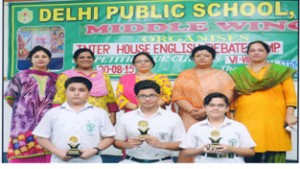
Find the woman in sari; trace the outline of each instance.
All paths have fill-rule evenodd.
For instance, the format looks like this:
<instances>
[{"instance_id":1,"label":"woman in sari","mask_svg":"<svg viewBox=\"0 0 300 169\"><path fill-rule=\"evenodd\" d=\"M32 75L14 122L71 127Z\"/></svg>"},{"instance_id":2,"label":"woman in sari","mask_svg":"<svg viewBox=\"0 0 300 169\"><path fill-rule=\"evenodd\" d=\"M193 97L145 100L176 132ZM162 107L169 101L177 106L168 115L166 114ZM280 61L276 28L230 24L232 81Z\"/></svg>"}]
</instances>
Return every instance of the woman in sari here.
<instances>
[{"instance_id":1,"label":"woman in sari","mask_svg":"<svg viewBox=\"0 0 300 169\"><path fill-rule=\"evenodd\" d=\"M88 99L88 103L101 108L108 112L111 121L113 125L116 123L116 113L119 109L115 101L116 101L110 79L108 75L100 70L95 70L92 66L95 60L94 53L90 49L82 48L75 51L73 58L76 64L76 66L74 69L65 71L60 74L57 81L56 86L57 92L55 95L53 103L56 106L61 104L65 102L66 100L64 83L68 78L76 76L81 76L86 78L90 80L93 84L92 88L90 92L90 96Z\"/></svg>"},{"instance_id":2,"label":"woman in sari","mask_svg":"<svg viewBox=\"0 0 300 169\"><path fill-rule=\"evenodd\" d=\"M286 151L291 150L291 134L284 127L285 124L292 127L297 123L297 119L294 114L294 112L296 105L296 95L292 77L295 72L293 69L285 66L267 63L267 57L270 51L269 45L262 41L256 41L249 43L247 49L247 53L251 62L248 65L240 67L230 72L230 73L236 84L235 90L237 94L237 99L234 99L233 109L235 110L235 120L245 124L257 145L254 149L256 153L254 157L244 159L247 162L258 162L285 163Z\"/></svg>"},{"instance_id":3,"label":"woman in sari","mask_svg":"<svg viewBox=\"0 0 300 169\"><path fill-rule=\"evenodd\" d=\"M21 71L14 76L11 80L5 93L5 99L12 108L13 111L12 116L9 146L7 157L9 163L45 163L50 162L50 153L39 145L38 146L36 138L32 133L33 129L35 128L42 118L51 107L54 95L56 91L55 86L57 74L48 71L48 65L51 59L51 55L50 51L40 46L36 46L29 52L28 57L32 65L31 69Z\"/></svg>"},{"instance_id":4,"label":"woman in sari","mask_svg":"<svg viewBox=\"0 0 300 169\"><path fill-rule=\"evenodd\" d=\"M132 63L135 67L136 68L136 72L135 74L131 74L125 75L121 77L117 86L116 93L117 103L120 108L126 112L136 109L139 107L134 90L134 85L138 82L144 80L150 80L154 81L161 86L161 96L159 101L159 105L164 108L166 104L167 105L171 102L172 86L167 76L160 74L156 74L151 71L151 69L155 66L155 62L150 54L144 52L140 52L133 57Z\"/></svg>"},{"instance_id":5,"label":"woman in sari","mask_svg":"<svg viewBox=\"0 0 300 169\"><path fill-rule=\"evenodd\" d=\"M174 84L172 100L179 108L178 112L182 119L185 126L186 131L194 124L206 118L206 114L202 100L209 94L214 92L218 92L223 94L227 96L231 100L233 95L234 83L232 79L225 71L219 70L212 68L213 61L216 55L216 51L212 48L208 46L204 45L200 45L192 50L190 58L195 63L195 67L191 69L186 70L180 73ZM193 158L183 157L180 152L178 159L178 162L193 162Z\"/></svg>"}]
</instances>

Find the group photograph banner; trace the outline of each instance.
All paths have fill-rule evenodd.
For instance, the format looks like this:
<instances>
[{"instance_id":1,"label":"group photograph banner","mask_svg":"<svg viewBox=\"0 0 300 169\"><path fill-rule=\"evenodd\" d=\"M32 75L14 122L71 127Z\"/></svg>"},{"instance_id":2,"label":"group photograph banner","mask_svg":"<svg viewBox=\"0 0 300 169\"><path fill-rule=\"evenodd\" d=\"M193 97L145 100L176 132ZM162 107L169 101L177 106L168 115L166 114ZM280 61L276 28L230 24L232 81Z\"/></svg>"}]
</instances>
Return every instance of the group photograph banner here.
<instances>
[{"instance_id":1,"label":"group photograph banner","mask_svg":"<svg viewBox=\"0 0 300 169\"><path fill-rule=\"evenodd\" d=\"M268 1L258 1L228 0L224 1L210 0L201 1L195 0L169 0L161 1L151 0L147 1L143 0L101 1L103 0L77 1L52 1L17 3L9 3L9 62L7 79L11 78L21 70L28 69L31 65L27 57L30 50L36 45L40 45L50 50L52 57L49 69L57 73L74 68L73 53L80 48L89 48L94 52L95 56L94 68L101 69L109 74L112 79L117 79L121 76L128 73L134 73L135 69L131 62L134 55L139 52L146 52L152 55L156 63L153 72L166 75L173 80L178 74L184 70L194 67L194 63L189 59L192 49L199 45L208 45L214 48L217 54L213 64L214 68L229 72L237 67L249 63L249 59L246 53L248 43L255 40L261 40L267 42L271 49L268 59L269 63L276 63L288 66L298 70L298 52L299 6L298 1L290 0ZM298 72L293 78L298 80Z\"/></svg>"}]
</instances>

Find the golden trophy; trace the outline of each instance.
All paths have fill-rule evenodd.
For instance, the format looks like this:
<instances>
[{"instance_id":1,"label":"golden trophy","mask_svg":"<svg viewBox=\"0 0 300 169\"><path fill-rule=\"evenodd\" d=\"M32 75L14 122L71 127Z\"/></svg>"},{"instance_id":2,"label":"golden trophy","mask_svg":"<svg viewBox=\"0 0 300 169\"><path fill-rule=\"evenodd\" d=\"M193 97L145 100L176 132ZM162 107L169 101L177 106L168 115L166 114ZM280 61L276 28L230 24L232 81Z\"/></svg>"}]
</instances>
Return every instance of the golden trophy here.
<instances>
[{"instance_id":1,"label":"golden trophy","mask_svg":"<svg viewBox=\"0 0 300 169\"><path fill-rule=\"evenodd\" d=\"M69 147L70 145L70 151L69 149L66 155L69 156L76 158L76 157L80 157L82 153L80 151L78 148L80 144L76 142L78 141L77 137L73 136L68 140L72 143L68 143Z\"/></svg>"},{"instance_id":2,"label":"golden trophy","mask_svg":"<svg viewBox=\"0 0 300 169\"><path fill-rule=\"evenodd\" d=\"M219 144L220 144L220 139L221 141L222 137L220 137L220 135L219 131L215 130L214 129L211 133L211 137L208 138L211 140L210 149L216 149Z\"/></svg>"},{"instance_id":3,"label":"golden trophy","mask_svg":"<svg viewBox=\"0 0 300 169\"><path fill-rule=\"evenodd\" d=\"M148 125L149 125L147 121L139 121L138 124L138 129L140 132L139 138L145 138L149 136L148 131L150 129Z\"/></svg>"}]
</instances>

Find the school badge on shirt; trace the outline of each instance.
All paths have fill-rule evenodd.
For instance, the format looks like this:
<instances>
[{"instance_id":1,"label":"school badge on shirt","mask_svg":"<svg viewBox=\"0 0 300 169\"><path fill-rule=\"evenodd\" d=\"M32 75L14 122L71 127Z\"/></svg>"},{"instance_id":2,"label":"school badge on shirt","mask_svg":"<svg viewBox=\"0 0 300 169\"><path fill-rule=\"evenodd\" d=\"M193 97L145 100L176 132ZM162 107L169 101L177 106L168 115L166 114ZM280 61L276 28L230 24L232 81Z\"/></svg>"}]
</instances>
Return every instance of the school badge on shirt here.
<instances>
[{"instance_id":1,"label":"school badge on shirt","mask_svg":"<svg viewBox=\"0 0 300 169\"><path fill-rule=\"evenodd\" d=\"M89 136L90 135L94 135L95 134L95 130L96 126L95 124L89 121L88 122L86 125L86 130Z\"/></svg>"},{"instance_id":2,"label":"school badge on shirt","mask_svg":"<svg viewBox=\"0 0 300 169\"><path fill-rule=\"evenodd\" d=\"M162 141L168 141L169 139L169 134L166 132L159 132L159 139Z\"/></svg>"},{"instance_id":3,"label":"school badge on shirt","mask_svg":"<svg viewBox=\"0 0 300 169\"><path fill-rule=\"evenodd\" d=\"M229 145L232 146L236 146L238 141L237 139L233 138L232 138L228 140Z\"/></svg>"}]
</instances>

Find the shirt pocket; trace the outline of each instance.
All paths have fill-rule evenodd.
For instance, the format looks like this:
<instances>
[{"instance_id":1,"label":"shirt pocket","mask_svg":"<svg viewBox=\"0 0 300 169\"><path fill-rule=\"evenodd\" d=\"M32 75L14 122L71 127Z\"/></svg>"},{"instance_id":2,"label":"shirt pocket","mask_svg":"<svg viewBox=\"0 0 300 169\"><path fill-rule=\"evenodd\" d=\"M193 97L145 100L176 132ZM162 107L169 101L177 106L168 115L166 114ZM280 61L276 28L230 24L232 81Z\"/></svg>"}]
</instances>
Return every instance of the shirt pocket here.
<instances>
[{"instance_id":1,"label":"shirt pocket","mask_svg":"<svg viewBox=\"0 0 300 169\"><path fill-rule=\"evenodd\" d=\"M89 135L91 136L95 135L96 131L97 131L96 127L97 127L96 123L91 121L87 121L85 125L85 130L88 136Z\"/></svg>"},{"instance_id":2,"label":"shirt pocket","mask_svg":"<svg viewBox=\"0 0 300 169\"><path fill-rule=\"evenodd\" d=\"M161 131L162 132L158 132L158 137L160 141L167 142L171 141L171 136L169 132Z\"/></svg>"}]
</instances>

